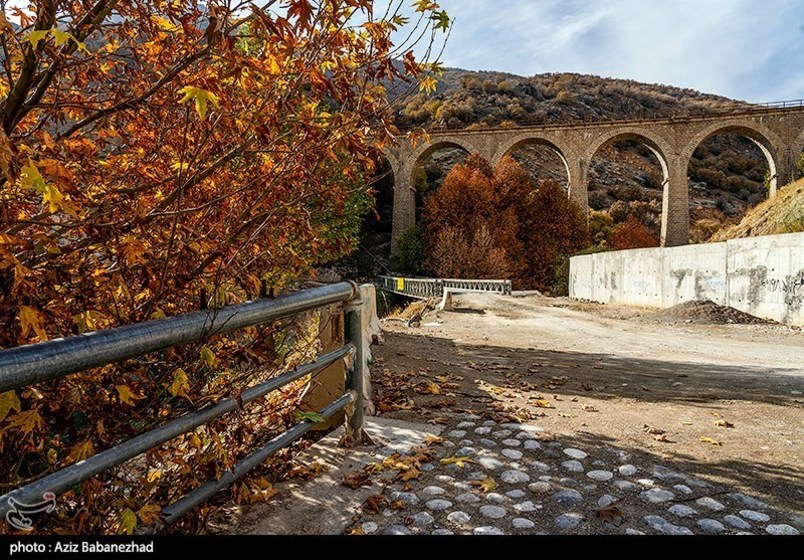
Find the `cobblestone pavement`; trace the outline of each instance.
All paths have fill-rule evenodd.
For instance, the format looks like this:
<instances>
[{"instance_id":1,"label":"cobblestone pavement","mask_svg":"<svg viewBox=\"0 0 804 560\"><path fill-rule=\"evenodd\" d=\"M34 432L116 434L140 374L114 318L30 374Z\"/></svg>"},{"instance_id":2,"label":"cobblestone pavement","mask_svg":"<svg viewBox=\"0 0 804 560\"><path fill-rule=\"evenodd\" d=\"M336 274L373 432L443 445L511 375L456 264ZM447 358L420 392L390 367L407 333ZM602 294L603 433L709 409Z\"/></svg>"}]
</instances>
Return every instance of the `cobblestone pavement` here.
<instances>
[{"instance_id":1,"label":"cobblestone pavement","mask_svg":"<svg viewBox=\"0 0 804 560\"><path fill-rule=\"evenodd\" d=\"M599 446L595 450L566 447L534 425L499 423L472 415L459 415L444 431L441 438L431 438L420 462L412 465L418 477L402 482L398 477L385 487L383 497L372 501L348 532L360 534L425 535L475 534L480 535L531 534L659 534L668 535L723 534L746 535L753 534L800 535L796 520L755 498L693 478L660 464L639 467L629 463L630 453Z\"/></svg>"}]
</instances>

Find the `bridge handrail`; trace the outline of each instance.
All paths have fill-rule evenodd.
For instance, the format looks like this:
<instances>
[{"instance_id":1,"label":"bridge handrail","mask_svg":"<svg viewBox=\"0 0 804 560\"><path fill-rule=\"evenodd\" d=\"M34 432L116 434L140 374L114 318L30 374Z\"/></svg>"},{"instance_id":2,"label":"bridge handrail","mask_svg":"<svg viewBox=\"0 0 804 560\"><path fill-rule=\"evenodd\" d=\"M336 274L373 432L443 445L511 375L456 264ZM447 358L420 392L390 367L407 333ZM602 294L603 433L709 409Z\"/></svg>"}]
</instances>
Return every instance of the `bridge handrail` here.
<instances>
[{"instance_id":1,"label":"bridge handrail","mask_svg":"<svg viewBox=\"0 0 804 560\"><path fill-rule=\"evenodd\" d=\"M389 276L379 276L378 281L379 288L391 292L421 299L442 298L446 289L453 292L498 293L504 295L512 295L512 281L499 279L451 279L429 278L412 278Z\"/></svg>"},{"instance_id":2,"label":"bridge handrail","mask_svg":"<svg viewBox=\"0 0 804 560\"><path fill-rule=\"evenodd\" d=\"M348 377L348 392L318 411L324 421L353 404L347 428L350 435L358 441L363 429L363 390L364 360L366 353L360 294L355 283L342 282L268 300L259 300L238 305L135 324L73 337L19 347L0 351L0 393L181 345L205 340L212 336L272 322L338 303L347 304L344 309L347 339L345 345L317 359L243 391L238 397L224 399L215 404L185 415L81 461L0 496L0 517L4 517L18 504L39 503L45 493L59 494L96 475L121 464L166 442L259 399L307 375L314 374L350 355L354 355ZM152 530L158 530L173 523L179 518L238 480L278 451L290 445L316 426L319 422L307 419L295 425L246 457L219 478L210 480L162 510L160 522Z\"/></svg>"}]
</instances>

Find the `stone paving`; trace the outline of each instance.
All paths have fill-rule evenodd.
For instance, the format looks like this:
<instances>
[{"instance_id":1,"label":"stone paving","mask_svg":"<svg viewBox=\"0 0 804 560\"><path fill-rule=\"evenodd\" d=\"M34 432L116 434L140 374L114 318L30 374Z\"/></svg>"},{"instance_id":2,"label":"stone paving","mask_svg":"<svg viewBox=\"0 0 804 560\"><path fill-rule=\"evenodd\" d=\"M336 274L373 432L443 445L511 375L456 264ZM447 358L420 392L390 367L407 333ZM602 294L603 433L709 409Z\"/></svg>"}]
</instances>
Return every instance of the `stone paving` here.
<instances>
[{"instance_id":1,"label":"stone paving","mask_svg":"<svg viewBox=\"0 0 804 560\"><path fill-rule=\"evenodd\" d=\"M753 534L800 535L789 515L774 510L759 499L693 478L658 463L648 468L630 465L628 452L604 448L582 449L567 447L547 436L536 426L509 423L501 424L472 415L464 415L442 433L443 441L430 445L434 453L432 460L420 465L422 475L416 480L391 482L385 489L386 506L373 515L363 514L351 529L364 534L419 535L593 534L662 535L724 534L745 535Z\"/></svg>"}]
</instances>

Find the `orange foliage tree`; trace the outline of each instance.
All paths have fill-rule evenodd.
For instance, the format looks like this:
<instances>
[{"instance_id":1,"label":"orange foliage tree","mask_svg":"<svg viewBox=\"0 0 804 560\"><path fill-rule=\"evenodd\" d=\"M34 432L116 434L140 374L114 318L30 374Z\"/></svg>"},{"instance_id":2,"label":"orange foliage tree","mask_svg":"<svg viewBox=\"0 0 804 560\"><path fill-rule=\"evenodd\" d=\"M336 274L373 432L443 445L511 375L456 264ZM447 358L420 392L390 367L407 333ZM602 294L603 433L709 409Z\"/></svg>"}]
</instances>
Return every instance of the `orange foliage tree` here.
<instances>
[{"instance_id":1,"label":"orange foliage tree","mask_svg":"<svg viewBox=\"0 0 804 560\"><path fill-rule=\"evenodd\" d=\"M511 157L502 158L493 169L482 157L473 154L464 164L454 167L440 188L427 198L423 220L428 244L429 267L433 273L443 277L482 278L511 278L518 288L547 290L551 286L560 258L575 253L588 245L588 229L585 216L577 205L569 200L565 192L554 183L546 182L535 189L528 172Z\"/></svg>"},{"instance_id":2,"label":"orange foliage tree","mask_svg":"<svg viewBox=\"0 0 804 560\"><path fill-rule=\"evenodd\" d=\"M645 224L633 215L629 215L626 221L614 228L611 233L610 240L611 245L614 250L624 250L644 248L659 247L659 242L650 232Z\"/></svg>"},{"instance_id":3,"label":"orange foliage tree","mask_svg":"<svg viewBox=\"0 0 804 560\"><path fill-rule=\"evenodd\" d=\"M432 37L450 21L435 2L418 0L413 5L419 22L410 26L399 11L373 10L373 0L194 1L138 0L32 0L28 9L6 8L0 14L0 305L0 349L196 309L203 293L213 307L257 296L263 281L281 287L321 263L349 252L354 247L353 210L368 190L361 176L393 134L391 111L384 84L399 79L431 92L438 64L416 59L411 50L420 37ZM0 395L0 483L12 486L81 459L191 408L248 385L252 376L223 372L226 344L189 351L173 351L123 367L83 373L33 389ZM293 414L277 415L244 414L237 423L213 423L208 430L183 437L172 450L149 453L145 472L131 491L111 494L96 479L64 499L69 506L59 521L78 531L131 532L136 524L154 522L160 507L232 464L246 445L263 436L257 427L276 427ZM406 24L413 41L395 46L391 36ZM252 339L281 346L277 333L251 332ZM252 488L265 494L264 482Z\"/></svg>"}]
</instances>

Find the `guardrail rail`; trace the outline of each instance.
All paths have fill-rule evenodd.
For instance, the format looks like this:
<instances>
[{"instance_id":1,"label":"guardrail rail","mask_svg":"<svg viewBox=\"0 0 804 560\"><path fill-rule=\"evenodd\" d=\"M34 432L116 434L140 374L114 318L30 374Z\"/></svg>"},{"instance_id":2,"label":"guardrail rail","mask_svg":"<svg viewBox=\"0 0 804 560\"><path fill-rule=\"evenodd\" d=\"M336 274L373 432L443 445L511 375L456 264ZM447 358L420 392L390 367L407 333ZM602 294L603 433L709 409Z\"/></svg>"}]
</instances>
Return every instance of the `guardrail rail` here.
<instances>
[{"instance_id":1,"label":"guardrail rail","mask_svg":"<svg viewBox=\"0 0 804 560\"><path fill-rule=\"evenodd\" d=\"M351 354L354 358L347 372L347 392L317 412L326 421L348 407L347 437L358 444L363 438L363 379L367 353L366 342L362 334L363 311L359 288L349 281L325 286L269 300L262 300L132 325L0 351L0 393L174 347L203 340L240 329L273 322L334 304L344 304L346 343L340 348L320 357L315 361L285 372L263 383L250 387L236 397L226 398L215 404L185 415L81 461L0 496L0 518L4 518L19 504L38 503L47 492L57 495L88 479L138 456L170 440L204 425L215 419L237 410L307 375L315 374ZM306 419L254 451L218 478L210 480L162 510L160 523L150 530L156 531L169 525L242 477L280 450L290 445L316 426L317 421Z\"/></svg>"},{"instance_id":2,"label":"guardrail rail","mask_svg":"<svg viewBox=\"0 0 804 560\"><path fill-rule=\"evenodd\" d=\"M412 278L381 276L377 283L379 288L385 291L419 299L429 299L442 298L446 290L455 293L494 293L504 295L512 295L512 280L472 280L450 279Z\"/></svg>"}]
</instances>

